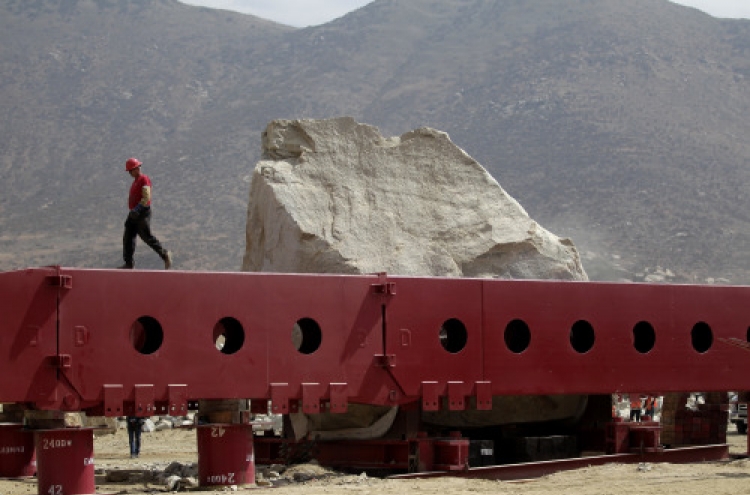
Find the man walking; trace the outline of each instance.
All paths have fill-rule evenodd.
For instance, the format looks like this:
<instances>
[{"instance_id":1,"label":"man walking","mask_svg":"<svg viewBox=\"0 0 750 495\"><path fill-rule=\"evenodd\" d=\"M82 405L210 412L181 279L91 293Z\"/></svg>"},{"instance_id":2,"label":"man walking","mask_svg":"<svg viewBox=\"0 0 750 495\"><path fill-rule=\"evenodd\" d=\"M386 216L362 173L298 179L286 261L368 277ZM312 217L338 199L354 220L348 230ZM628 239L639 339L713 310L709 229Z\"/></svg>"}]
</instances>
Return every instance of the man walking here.
<instances>
[{"instance_id":1,"label":"man walking","mask_svg":"<svg viewBox=\"0 0 750 495\"><path fill-rule=\"evenodd\" d=\"M130 188L128 205L129 211L125 224L123 240L123 250L124 264L119 268L128 269L133 269L136 238L138 236L162 258L166 270L170 269L172 264L171 255L168 250L164 249L157 238L152 235L150 227L151 211L151 182L149 177L141 171L141 162L135 158L131 158L126 161L126 170L134 180Z\"/></svg>"},{"instance_id":2,"label":"man walking","mask_svg":"<svg viewBox=\"0 0 750 495\"><path fill-rule=\"evenodd\" d=\"M132 416L127 416L126 420L130 451L130 457L135 458L139 457L141 444L141 436L143 425L145 421L144 418Z\"/></svg>"}]
</instances>

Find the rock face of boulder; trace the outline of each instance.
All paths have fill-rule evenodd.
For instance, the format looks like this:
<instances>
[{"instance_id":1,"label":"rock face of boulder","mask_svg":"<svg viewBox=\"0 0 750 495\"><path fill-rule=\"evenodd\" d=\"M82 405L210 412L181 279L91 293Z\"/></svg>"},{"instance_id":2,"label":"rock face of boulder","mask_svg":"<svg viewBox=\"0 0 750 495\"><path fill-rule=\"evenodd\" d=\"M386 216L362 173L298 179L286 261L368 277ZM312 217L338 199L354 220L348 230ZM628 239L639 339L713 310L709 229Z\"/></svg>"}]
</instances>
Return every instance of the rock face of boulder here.
<instances>
[{"instance_id":1,"label":"rock face of boulder","mask_svg":"<svg viewBox=\"0 0 750 495\"><path fill-rule=\"evenodd\" d=\"M324 120L279 120L271 122L263 134L263 158L256 166L252 179L246 231L247 241L243 267L245 271L348 274L384 272L396 275L482 277L583 280L587 278L572 241L555 236L534 221L479 163L452 142L446 133L427 128L416 129L399 137L384 138L375 127L358 123L349 117Z\"/></svg>"},{"instance_id":2,"label":"rock face of boulder","mask_svg":"<svg viewBox=\"0 0 750 495\"><path fill-rule=\"evenodd\" d=\"M452 142L446 133L427 128L416 129L399 137L384 138L375 127L358 123L349 117L326 120L279 120L271 122L262 136L264 157L256 166L251 183L246 232L246 251L242 270L265 272L354 274L384 272L395 275L420 276L491 277L522 279L587 280L576 249L570 240L557 237L535 222L480 164ZM586 405L586 396L493 398L493 411L440 412L423 414L423 421L446 426L464 425L479 426L564 419L578 416ZM312 431L317 436L348 434L352 439L381 435L380 427L359 428L355 434L342 414L320 414L309 417L301 414L292 418L296 437L301 438ZM361 407L357 418L361 424L379 425L382 408Z\"/></svg>"}]
</instances>

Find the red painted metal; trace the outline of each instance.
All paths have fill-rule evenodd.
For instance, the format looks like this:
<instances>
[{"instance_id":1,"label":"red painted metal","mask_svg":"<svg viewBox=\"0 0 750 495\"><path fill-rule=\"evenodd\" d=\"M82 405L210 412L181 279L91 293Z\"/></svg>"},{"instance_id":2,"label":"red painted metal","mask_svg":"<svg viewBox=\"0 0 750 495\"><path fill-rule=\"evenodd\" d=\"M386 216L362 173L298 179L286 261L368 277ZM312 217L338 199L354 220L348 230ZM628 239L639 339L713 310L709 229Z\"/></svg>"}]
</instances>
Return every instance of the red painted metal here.
<instances>
[{"instance_id":1,"label":"red painted metal","mask_svg":"<svg viewBox=\"0 0 750 495\"><path fill-rule=\"evenodd\" d=\"M652 421L634 422L630 422L622 421L622 418L616 418L614 421L606 425L606 447L605 452L608 454L619 454L631 452L635 453L652 452L659 452L663 450L660 439L661 427L660 423Z\"/></svg>"},{"instance_id":2,"label":"red painted metal","mask_svg":"<svg viewBox=\"0 0 750 495\"><path fill-rule=\"evenodd\" d=\"M435 448L434 469L438 470L449 471L464 470L469 468L469 440L458 437L443 439L435 439L434 444Z\"/></svg>"},{"instance_id":3,"label":"red painted metal","mask_svg":"<svg viewBox=\"0 0 750 495\"><path fill-rule=\"evenodd\" d=\"M714 344L717 338L746 338L750 324L750 288L744 287L595 283L589 282L513 281L504 283L484 282L484 334L485 377L492 381L494 394L541 394L606 393L637 390L646 393L699 390L703 391L747 389L750 379L745 369L750 361L741 357L741 351ZM531 331L531 343L524 352L514 353L504 344L505 333L511 321L522 321ZM589 324L594 336L591 348L582 353L571 345L571 331L577 327L584 335ZM646 339L649 328L653 329L655 340L650 350ZM636 343L643 345L642 352L636 348Z\"/></svg>"},{"instance_id":4,"label":"red painted metal","mask_svg":"<svg viewBox=\"0 0 750 495\"><path fill-rule=\"evenodd\" d=\"M67 429L43 430L35 430L35 442L38 470L38 495L58 494L63 495L89 495L95 493L95 477L93 447L93 430L85 428L78 429L71 428Z\"/></svg>"},{"instance_id":5,"label":"red painted metal","mask_svg":"<svg viewBox=\"0 0 750 495\"><path fill-rule=\"evenodd\" d=\"M650 394L687 391L750 390L750 359L746 358L750 313L750 287L597 283L585 282L395 277L384 275L322 275L103 270L50 267L0 273L0 402L22 403L32 408L119 416L123 415L186 414L188 403L202 399L249 399L274 413L346 412L349 403L418 406L425 410L491 409L493 395L605 394L634 391ZM444 452L429 439L414 439L404 454L365 453L366 443L339 449L364 449L356 455L377 460L387 458L421 468L464 465L463 443L447 439ZM70 485L74 476L88 478L87 465L43 470L38 454L45 486L59 486L58 476ZM658 450L658 430L645 428L634 433L638 450ZM225 458L236 448L248 456L248 447L231 447L205 439L203 450ZM610 447L617 452L634 447L632 428L626 439L616 433ZM59 450L42 452L46 463L63 461ZM73 456L79 464L90 460L89 451ZM37 433L38 440L72 432ZM225 470L207 467L211 476L222 476ZM204 455L202 464L210 466L212 455ZM243 464L234 470L249 478Z\"/></svg>"},{"instance_id":6,"label":"red painted metal","mask_svg":"<svg viewBox=\"0 0 750 495\"><path fill-rule=\"evenodd\" d=\"M55 408L59 402L57 398L60 392L56 363L57 353L57 323L58 313L57 300L60 288L50 282L60 272L55 269L33 269L0 274L0 402L31 402L41 407Z\"/></svg>"},{"instance_id":7,"label":"red painted metal","mask_svg":"<svg viewBox=\"0 0 750 495\"><path fill-rule=\"evenodd\" d=\"M252 426L244 424L208 424L197 426L197 436L199 479L200 485L206 487L215 486L250 485L255 483L255 458Z\"/></svg>"},{"instance_id":8,"label":"red painted metal","mask_svg":"<svg viewBox=\"0 0 750 495\"><path fill-rule=\"evenodd\" d=\"M25 429L22 424L14 423L0 423L0 478L21 478L34 476L36 472L36 459L33 433Z\"/></svg>"},{"instance_id":9,"label":"red painted metal","mask_svg":"<svg viewBox=\"0 0 750 495\"><path fill-rule=\"evenodd\" d=\"M410 460L414 458L414 443L400 440L366 440L364 441L335 441L318 443L312 446L312 455L321 465L333 468L370 469L409 470Z\"/></svg>"},{"instance_id":10,"label":"red painted metal","mask_svg":"<svg viewBox=\"0 0 750 495\"><path fill-rule=\"evenodd\" d=\"M314 457L319 464L332 468L365 469L396 471L427 471L438 470L453 471L467 469L469 458L469 440L461 437L446 438L422 437L406 440L389 439L298 442L288 439L268 437L259 437L255 439L257 462L264 464L283 464L291 457L308 455Z\"/></svg>"},{"instance_id":11,"label":"red painted metal","mask_svg":"<svg viewBox=\"0 0 750 495\"><path fill-rule=\"evenodd\" d=\"M165 272L41 268L0 274L0 401L29 403L40 409L97 410L113 417L133 409L140 414L183 412L188 400L237 398L272 399L272 412L345 410L348 402L393 405L422 401L424 409L490 408L491 395L590 394L638 390L644 393L695 390L750 390L750 362L741 348L716 344L723 339L747 340L750 317L750 287L736 287L423 278L370 276ZM220 352L214 342L217 333L240 338ZM298 323L306 339L300 349L295 347L291 334Z\"/></svg>"},{"instance_id":12,"label":"red painted metal","mask_svg":"<svg viewBox=\"0 0 750 495\"><path fill-rule=\"evenodd\" d=\"M463 410L467 408L468 398L477 395L477 383L485 381L483 366L483 327L482 323L483 281L478 279L441 279L436 283L436 279L422 278L394 278L397 294L387 299L385 310L387 318L385 338L386 354L394 357L390 370L406 396L422 398L422 408L428 411L442 409L441 399L446 398L447 407L452 410ZM462 326L466 332L465 344L462 333Z\"/></svg>"},{"instance_id":13,"label":"red painted metal","mask_svg":"<svg viewBox=\"0 0 750 495\"><path fill-rule=\"evenodd\" d=\"M273 412L286 413L296 407L313 412L334 396L344 407L355 392L363 402L390 403L396 399L390 392L397 388L389 377L373 367L374 356L382 353L381 309L371 285L376 281L368 277L309 277L169 272L127 272L71 270L74 288L63 293L60 304L60 353L69 357L71 365L61 371L76 392L56 405L61 409L82 409L108 403L105 414L117 415L118 406L127 410L134 403L161 413L174 406L172 389L181 383L185 399L273 398ZM213 340L218 323L232 320L243 340L234 353L219 352ZM296 350L291 336L296 322L311 321L321 329L322 337L317 348L313 329L311 349ZM369 381L373 374L382 376Z\"/></svg>"},{"instance_id":14,"label":"red painted metal","mask_svg":"<svg viewBox=\"0 0 750 495\"><path fill-rule=\"evenodd\" d=\"M613 463L688 463L725 460L729 458L728 445L722 444L679 448L653 452L616 454L537 462L480 467L463 470L424 472L419 472L394 475L390 478L402 479L429 478L447 476L482 479L503 480L515 480L536 478L562 471L602 465Z\"/></svg>"},{"instance_id":15,"label":"red painted metal","mask_svg":"<svg viewBox=\"0 0 750 495\"><path fill-rule=\"evenodd\" d=\"M623 418L616 418L616 420L606 425L606 439L605 454L616 454L629 452L630 448L630 424L621 420Z\"/></svg>"}]
</instances>

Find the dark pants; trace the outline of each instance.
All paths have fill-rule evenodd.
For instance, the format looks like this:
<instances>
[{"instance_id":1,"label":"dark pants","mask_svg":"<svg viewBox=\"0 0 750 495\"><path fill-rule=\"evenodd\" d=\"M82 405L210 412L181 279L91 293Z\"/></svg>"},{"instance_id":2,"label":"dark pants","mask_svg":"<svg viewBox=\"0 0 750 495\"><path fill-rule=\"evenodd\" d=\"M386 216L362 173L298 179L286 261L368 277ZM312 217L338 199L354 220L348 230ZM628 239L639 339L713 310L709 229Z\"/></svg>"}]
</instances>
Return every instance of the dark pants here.
<instances>
[{"instance_id":1,"label":"dark pants","mask_svg":"<svg viewBox=\"0 0 750 495\"><path fill-rule=\"evenodd\" d=\"M630 420L633 421L640 422L641 416L641 409L639 408L632 408L630 412Z\"/></svg>"},{"instance_id":2,"label":"dark pants","mask_svg":"<svg viewBox=\"0 0 750 495\"><path fill-rule=\"evenodd\" d=\"M142 425L140 421L127 420L127 428L129 441L130 451L131 456L138 456L140 452L141 441Z\"/></svg>"},{"instance_id":3,"label":"dark pants","mask_svg":"<svg viewBox=\"0 0 750 495\"><path fill-rule=\"evenodd\" d=\"M138 217L134 219L128 218L125 223L125 227L123 239L123 257L126 264L132 265L135 249L137 235L163 259L165 258L166 252L156 237L151 232L150 226L151 212L151 208L147 208L142 211Z\"/></svg>"}]
</instances>

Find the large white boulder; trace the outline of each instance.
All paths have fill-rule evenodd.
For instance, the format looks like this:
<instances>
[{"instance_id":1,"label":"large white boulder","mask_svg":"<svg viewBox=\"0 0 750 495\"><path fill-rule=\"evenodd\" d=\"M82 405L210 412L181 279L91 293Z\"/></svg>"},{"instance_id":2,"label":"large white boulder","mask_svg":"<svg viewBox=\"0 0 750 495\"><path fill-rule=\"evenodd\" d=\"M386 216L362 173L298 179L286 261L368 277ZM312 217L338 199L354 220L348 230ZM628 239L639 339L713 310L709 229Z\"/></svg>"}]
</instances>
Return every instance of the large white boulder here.
<instances>
[{"instance_id":1,"label":"large white boulder","mask_svg":"<svg viewBox=\"0 0 750 495\"><path fill-rule=\"evenodd\" d=\"M346 117L326 120L279 120L271 122L263 134L263 158L256 166L252 177L246 229L246 251L243 263L244 271L311 273L363 273L386 272L397 275L484 277L586 280L586 275L572 241L554 235L534 221L480 164L452 142L446 133L423 127L398 137L384 138L376 128Z\"/></svg>"},{"instance_id":2,"label":"large white boulder","mask_svg":"<svg viewBox=\"0 0 750 495\"><path fill-rule=\"evenodd\" d=\"M246 251L243 263L244 271L303 273L335 273L350 274L385 272L395 275L587 280L576 248L571 241L552 234L534 221L480 164L452 142L446 133L423 127L398 137L384 138L376 128L345 117L326 120L279 120L271 122L263 134L263 156L252 176L246 228ZM547 397L494 397L492 413L480 411L424 413L424 421L452 426L457 424L474 426L571 418L581 413L586 404L586 396ZM310 433L323 437L345 434L354 439L382 436L381 419L393 416L387 408L357 407L357 421L372 426L352 428L341 415L294 416L292 422L298 439Z\"/></svg>"}]
</instances>

